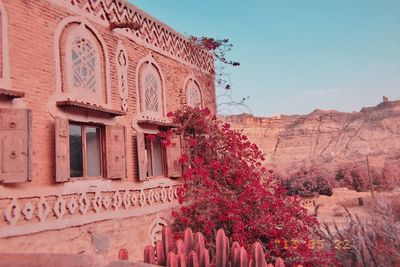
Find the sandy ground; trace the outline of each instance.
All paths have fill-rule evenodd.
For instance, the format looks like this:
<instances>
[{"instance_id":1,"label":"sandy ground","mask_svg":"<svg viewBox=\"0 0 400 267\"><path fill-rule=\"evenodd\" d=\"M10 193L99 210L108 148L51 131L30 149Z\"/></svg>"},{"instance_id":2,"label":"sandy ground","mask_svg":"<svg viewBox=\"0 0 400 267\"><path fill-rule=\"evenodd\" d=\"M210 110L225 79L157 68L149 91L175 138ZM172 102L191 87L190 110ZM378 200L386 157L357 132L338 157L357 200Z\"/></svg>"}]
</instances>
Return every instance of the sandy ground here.
<instances>
[{"instance_id":1,"label":"sandy ground","mask_svg":"<svg viewBox=\"0 0 400 267\"><path fill-rule=\"evenodd\" d=\"M326 222L329 226L333 226L333 221L335 221L339 228L344 225L347 213L343 207L345 207L353 214L358 216L362 220L369 220L373 214L371 213L374 202L370 192L358 192L350 190L346 188L335 188L332 196L322 196L304 201L304 206L309 210L311 214L315 214L315 207L319 205L316 218L321 222ZM400 199L400 192L385 192L381 193L375 193L375 198L396 198Z\"/></svg>"}]
</instances>

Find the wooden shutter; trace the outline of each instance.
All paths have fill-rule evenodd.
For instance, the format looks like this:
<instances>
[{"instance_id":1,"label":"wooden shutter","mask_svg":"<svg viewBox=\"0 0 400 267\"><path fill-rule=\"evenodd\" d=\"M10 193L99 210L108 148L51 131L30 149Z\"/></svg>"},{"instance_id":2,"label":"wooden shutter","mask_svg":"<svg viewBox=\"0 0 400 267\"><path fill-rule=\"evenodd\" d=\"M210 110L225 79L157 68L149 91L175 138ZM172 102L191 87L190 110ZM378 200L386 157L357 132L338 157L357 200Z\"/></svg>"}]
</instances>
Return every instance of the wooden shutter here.
<instances>
[{"instance_id":1,"label":"wooden shutter","mask_svg":"<svg viewBox=\"0 0 400 267\"><path fill-rule=\"evenodd\" d=\"M27 109L0 109L0 181L7 183L13 183L29 181L31 178L31 135L30 131L31 127L31 111Z\"/></svg>"},{"instance_id":2,"label":"wooden shutter","mask_svg":"<svg viewBox=\"0 0 400 267\"><path fill-rule=\"evenodd\" d=\"M145 181L147 178L147 156L145 148L145 138L144 133L140 132L137 132L136 136L137 142L137 151L138 163L139 181Z\"/></svg>"},{"instance_id":3,"label":"wooden shutter","mask_svg":"<svg viewBox=\"0 0 400 267\"><path fill-rule=\"evenodd\" d=\"M126 154L125 131L125 126L106 126L106 158L107 174L107 178L111 179L115 179L126 178Z\"/></svg>"},{"instance_id":4,"label":"wooden shutter","mask_svg":"<svg viewBox=\"0 0 400 267\"><path fill-rule=\"evenodd\" d=\"M176 135L175 134L172 138L172 145L166 148L167 164L167 172L169 177L181 177L182 175L182 165L179 161L181 157L181 141L180 136Z\"/></svg>"},{"instance_id":5,"label":"wooden shutter","mask_svg":"<svg viewBox=\"0 0 400 267\"><path fill-rule=\"evenodd\" d=\"M55 146L56 152L55 150L56 156L56 182L65 182L69 180L70 176L70 159L69 136L69 121L58 117L55 117Z\"/></svg>"}]
</instances>

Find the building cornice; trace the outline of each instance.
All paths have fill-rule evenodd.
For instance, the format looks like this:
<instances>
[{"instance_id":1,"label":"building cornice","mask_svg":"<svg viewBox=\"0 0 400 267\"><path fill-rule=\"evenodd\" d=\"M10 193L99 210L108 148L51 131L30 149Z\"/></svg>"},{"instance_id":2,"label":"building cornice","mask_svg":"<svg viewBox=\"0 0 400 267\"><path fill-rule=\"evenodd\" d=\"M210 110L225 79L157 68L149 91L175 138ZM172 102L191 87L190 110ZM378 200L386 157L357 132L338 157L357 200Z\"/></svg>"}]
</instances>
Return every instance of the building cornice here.
<instances>
[{"instance_id":1,"label":"building cornice","mask_svg":"<svg viewBox=\"0 0 400 267\"><path fill-rule=\"evenodd\" d=\"M114 31L127 37L136 43L144 46L163 55L167 56L179 62L190 66L204 73L210 74L214 74L214 57L210 52L195 45L187 38L162 22L153 17L139 8L125 1L117 0L48 0L52 3L66 8L77 15L83 16L89 20L91 20L105 27L110 27L109 19L113 22L134 22L142 25L141 30L123 29L115 29Z\"/></svg>"}]
</instances>

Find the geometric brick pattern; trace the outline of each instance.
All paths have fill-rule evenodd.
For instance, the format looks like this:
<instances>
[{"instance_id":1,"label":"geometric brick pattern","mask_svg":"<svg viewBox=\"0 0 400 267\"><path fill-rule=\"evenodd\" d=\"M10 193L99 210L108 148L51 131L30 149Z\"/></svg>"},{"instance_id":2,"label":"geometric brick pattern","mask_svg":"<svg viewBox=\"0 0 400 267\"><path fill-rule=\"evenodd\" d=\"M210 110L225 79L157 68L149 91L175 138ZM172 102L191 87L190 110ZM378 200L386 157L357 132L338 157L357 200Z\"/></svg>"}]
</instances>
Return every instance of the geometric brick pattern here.
<instances>
[{"instance_id":1,"label":"geometric brick pattern","mask_svg":"<svg viewBox=\"0 0 400 267\"><path fill-rule=\"evenodd\" d=\"M196 67L202 71L208 73L212 73L214 65L214 58L209 52L193 45L192 42L166 25L162 23L136 7L128 3L123 3L116 0L52 0L57 4L67 7L75 11L79 11L86 16L94 18L104 25L108 25L107 17L113 22L125 22L129 21L138 23L142 25L141 29L137 31L129 29L118 30L131 39L142 44L147 44L153 49L163 54Z\"/></svg>"}]
</instances>

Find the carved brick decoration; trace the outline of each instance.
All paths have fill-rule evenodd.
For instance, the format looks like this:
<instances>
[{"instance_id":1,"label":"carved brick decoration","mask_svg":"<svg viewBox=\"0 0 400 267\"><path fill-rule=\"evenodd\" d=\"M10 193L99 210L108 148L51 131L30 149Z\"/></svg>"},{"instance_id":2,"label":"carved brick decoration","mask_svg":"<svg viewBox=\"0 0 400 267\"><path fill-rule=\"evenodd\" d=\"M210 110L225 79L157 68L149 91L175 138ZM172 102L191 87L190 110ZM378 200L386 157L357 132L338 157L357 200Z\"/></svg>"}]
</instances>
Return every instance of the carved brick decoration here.
<instances>
[{"instance_id":1,"label":"carved brick decoration","mask_svg":"<svg viewBox=\"0 0 400 267\"><path fill-rule=\"evenodd\" d=\"M28 234L53 229L61 229L72 226L76 226L97 221L108 219L138 216L148 213L148 214L178 205L178 188L182 185L176 184L167 187L162 185L156 187L141 189L126 188L126 185L116 189L106 189L91 191L89 190L73 193L48 192L40 197L32 197L28 202L24 202L27 197L19 198L7 198L8 203L4 209L4 216L0 220L4 220L7 223L0 222L0 238L3 237ZM33 220L36 216L39 220Z\"/></svg>"},{"instance_id":2,"label":"carved brick decoration","mask_svg":"<svg viewBox=\"0 0 400 267\"><path fill-rule=\"evenodd\" d=\"M112 179L125 178L126 176L126 155L125 132L125 126L107 126L106 140L107 154L107 177Z\"/></svg>"},{"instance_id":3,"label":"carved brick decoration","mask_svg":"<svg viewBox=\"0 0 400 267\"><path fill-rule=\"evenodd\" d=\"M164 89L162 77L160 68L154 60L152 56L147 56L148 61L140 65L138 91L140 91L140 101L141 113L147 117L154 119L162 119L164 116Z\"/></svg>"},{"instance_id":4,"label":"carved brick decoration","mask_svg":"<svg viewBox=\"0 0 400 267\"><path fill-rule=\"evenodd\" d=\"M112 22L135 22L142 25L141 29L137 31L130 29L118 29L117 31L131 39L137 43L148 46L152 49L165 55L173 58L181 62L195 67L204 72L209 73L213 73L214 60L212 55L207 51L193 45L193 43L183 36L164 24L129 3L123 3L117 0L52 0L53 3L68 8L73 11L97 22L109 28L108 16Z\"/></svg>"},{"instance_id":5,"label":"carved brick decoration","mask_svg":"<svg viewBox=\"0 0 400 267\"><path fill-rule=\"evenodd\" d=\"M128 81L127 77L128 73L128 55L124 47L121 42L119 42L117 47L116 54L116 61L118 80L119 95L121 99L121 107L123 111L127 111L128 109Z\"/></svg>"},{"instance_id":6,"label":"carved brick decoration","mask_svg":"<svg viewBox=\"0 0 400 267\"><path fill-rule=\"evenodd\" d=\"M20 207L16 199L13 199L7 207L5 211L5 217L6 221L10 224L15 225L18 220L19 220L20 214Z\"/></svg>"},{"instance_id":7,"label":"carved brick decoration","mask_svg":"<svg viewBox=\"0 0 400 267\"><path fill-rule=\"evenodd\" d=\"M33 216L35 209L31 202L29 201L24 207L22 211L23 216L24 215L26 220L28 221L32 219L33 217Z\"/></svg>"},{"instance_id":8,"label":"carved brick decoration","mask_svg":"<svg viewBox=\"0 0 400 267\"><path fill-rule=\"evenodd\" d=\"M149 230L149 239L152 245L153 244L158 240L161 240L162 232L162 228L168 225L168 223L163 219L158 216L157 217L150 225Z\"/></svg>"}]
</instances>

